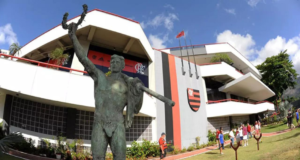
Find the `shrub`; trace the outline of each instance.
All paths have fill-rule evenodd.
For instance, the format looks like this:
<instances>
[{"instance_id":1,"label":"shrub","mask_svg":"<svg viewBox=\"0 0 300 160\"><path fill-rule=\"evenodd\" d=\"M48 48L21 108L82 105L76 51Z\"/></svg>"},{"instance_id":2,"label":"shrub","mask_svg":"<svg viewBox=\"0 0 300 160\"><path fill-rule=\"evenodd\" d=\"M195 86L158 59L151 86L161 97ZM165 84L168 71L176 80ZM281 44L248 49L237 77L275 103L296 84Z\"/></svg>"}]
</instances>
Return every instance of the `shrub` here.
<instances>
[{"instance_id":1,"label":"shrub","mask_svg":"<svg viewBox=\"0 0 300 160\"><path fill-rule=\"evenodd\" d=\"M225 134L224 135L224 140L229 140L230 138L229 137L229 133Z\"/></svg>"},{"instance_id":2,"label":"shrub","mask_svg":"<svg viewBox=\"0 0 300 160\"><path fill-rule=\"evenodd\" d=\"M283 124L286 124L287 122L287 118L285 118L282 120Z\"/></svg>"},{"instance_id":3,"label":"shrub","mask_svg":"<svg viewBox=\"0 0 300 160\"><path fill-rule=\"evenodd\" d=\"M189 151L193 151L194 149L194 145L190 145L187 150Z\"/></svg>"},{"instance_id":4,"label":"shrub","mask_svg":"<svg viewBox=\"0 0 300 160\"><path fill-rule=\"evenodd\" d=\"M221 53L217 53L213 58L212 56L211 62L225 62L230 65L233 63L232 59L226 54Z\"/></svg>"},{"instance_id":5,"label":"shrub","mask_svg":"<svg viewBox=\"0 0 300 160\"><path fill-rule=\"evenodd\" d=\"M145 140L143 140L143 142L141 144L137 142L136 141L132 142L131 147L128 147L126 153L127 157L130 158L143 158L152 156L155 157L159 155L160 153L160 148L157 142L150 143L152 142Z\"/></svg>"},{"instance_id":6,"label":"shrub","mask_svg":"<svg viewBox=\"0 0 300 160\"><path fill-rule=\"evenodd\" d=\"M207 136L209 141L216 141L216 134L214 133L210 130L208 132L208 136Z\"/></svg>"},{"instance_id":7,"label":"shrub","mask_svg":"<svg viewBox=\"0 0 300 160\"><path fill-rule=\"evenodd\" d=\"M196 145L199 145L200 143L200 137L196 137Z\"/></svg>"},{"instance_id":8,"label":"shrub","mask_svg":"<svg viewBox=\"0 0 300 160\"><path fill-rule=\"evenodd\" d=\"M181 150L176 147L172 146L173 152L172 150L172 154L176 154L175 155L179 153L180 151Z\"/></svg>"},{"instance_id":9,"label":"shrub","mask_svg":"<svg viewBox=\"0 0 300 160\"><path fill-rule=\"evenodd\" d=\"M196 149L200 149L201 147L201 145L197 144L196 147Z\"/></svg>"},{"instance_id":10,"label":"shrub","mask_svg":"<svg viewBox=\"0 0 300 160\"><path fill-rule=\"evenodd\" d=\"M188 149L184 148L181 150L181 153L185 153L187 150Z\"/></svg>"},{"instance_id":11,"label":"shrub","mask_svg":"<svg viewBox=\"0 0 300 160\"><path fill-rule=\"evenodd\" d=\"M273 117L275 122L277 122L278 121L277 116L278 115L274 115Z\"/></svg>"}]
</instances>

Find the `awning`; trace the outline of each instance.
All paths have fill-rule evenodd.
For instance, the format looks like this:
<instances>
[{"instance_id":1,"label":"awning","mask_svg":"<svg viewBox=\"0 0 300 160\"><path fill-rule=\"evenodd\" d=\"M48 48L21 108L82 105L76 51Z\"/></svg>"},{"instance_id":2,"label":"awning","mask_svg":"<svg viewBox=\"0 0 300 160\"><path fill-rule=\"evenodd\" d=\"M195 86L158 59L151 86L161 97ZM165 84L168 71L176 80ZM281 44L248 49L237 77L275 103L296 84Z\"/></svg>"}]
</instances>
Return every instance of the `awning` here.
<instances>
[{"instance_id":1,"label":"awning","mask_svg":"<svg viewBox=\"0 0 300 160\"><path fill-rule=\"evenodd\" d=\"M219 88L219 91L228 93L243 97L258 101L261 101L271 97L275 95L275 93L270 89L262 82L260 80L250 73L247 74L223 86Z\"/></svg>"}]
</instances>

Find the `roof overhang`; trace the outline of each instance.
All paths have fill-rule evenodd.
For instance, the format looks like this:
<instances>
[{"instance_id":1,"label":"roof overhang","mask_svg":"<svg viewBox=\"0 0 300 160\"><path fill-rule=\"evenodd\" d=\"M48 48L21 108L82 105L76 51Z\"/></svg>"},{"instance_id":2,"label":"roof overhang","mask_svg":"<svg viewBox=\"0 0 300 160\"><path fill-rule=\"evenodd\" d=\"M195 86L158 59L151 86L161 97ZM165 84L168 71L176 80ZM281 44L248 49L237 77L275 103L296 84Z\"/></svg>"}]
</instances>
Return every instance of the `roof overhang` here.
<instances>
[{"instance_id":1,"label":"roof overhang","mask_svg":"<svg viewBox=\"0 0 300 160\"><path fill-rule=\"evenodd\" d=\"M101 47L117 51L126 54L128 54L147 59L151 62L154 58L154 53L150 44L141 26L138 22L110 13L96 9L91 11L86 15L85 19L78 29L76 33L77 37L84 38L90 42L90 44ZM48 53L49 53L57 47L66 47L64 48L72 47L72 43L68 35L68 31L63 29L60 24L39 36L22 47L21 51L19 56L28 58L33 59L40 59L46 57ZM73 22L75 23L79 20L80 16L74 18L69 20L68 23L69 24Z\"/></svg>"},{"instance_id":2,"label":"roof overhang","mask_svg":"<svg viewBox=\"0 0 300 160\"><path fill-rule=\"evenodd\" d=\"M254 100L259 101L264 100L271 97L275 95L275 93L270 89L262 82L256 77L250 73L247 74L223 86L219 88L219 92L220 91L236 95L240 96Z\"/></svg>"}]
</instances>

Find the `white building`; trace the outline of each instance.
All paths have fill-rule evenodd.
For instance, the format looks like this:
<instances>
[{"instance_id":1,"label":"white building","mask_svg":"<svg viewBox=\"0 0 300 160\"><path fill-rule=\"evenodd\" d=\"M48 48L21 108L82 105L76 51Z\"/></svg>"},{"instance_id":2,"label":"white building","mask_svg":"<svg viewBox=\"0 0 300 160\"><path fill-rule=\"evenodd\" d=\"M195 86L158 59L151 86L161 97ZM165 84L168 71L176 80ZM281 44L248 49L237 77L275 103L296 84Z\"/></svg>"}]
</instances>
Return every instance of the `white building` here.
<instances>
[{"instance_id":1,"label":"white building","mask_svg":"<svg viewBox=\"0 0 300 160\"><path fill-rule=\"evenodd\" d=\"M186 147L195 142L196 137L201 136L201 143L207 142L207 132L216 128L223 127L225 131L229 131L230 125L247 121L251 123L258 118L257 114L270 110L274 110L274 104L263 101L270 97L274 96L274 92L261 82L261 74L248 60L228 43L201 45L194 45L196 65L190 63L193 76L190 78L186 51L188 50L191 56L191 46L184 47L182 51L183 62L179 56L181 56L179 47L158 50L152 48L139 22L107 12L96 9L89 12L76 34L85 50L88 57L103 73L108 71L110 55L117 54L124 56L126 65L124 73L133 77L139 77L147 87L173 100L176 104L173 108L156 99L145 94L142 109L136 117L132 128L126 132L126 139L128 144L135 140L139 141L143 139L157 141L162 131L167 133L167 141L181 148ZM15 62L5 58L0 58L0 68L6 68L0 70L0 116L10 125L10 132L19 131L26 137L34 139L35 145L39 145L42 138L52 139L60 131L69 139L83 139L86 147L90 146L91 133L93 121L93 112L95 108L93 82L86 72L76 56L66 30L58 25L23 46L19 57L23 58ZM68 62L58 69L49 68L49 63L48 53L57 47L64 47L69 55ZM210 58L217 53L224 53L229 55L234 62L233 66L223 63L210 63ZM80 17L75 17L67 23L77 22ZM182 75L182 61L186 72ZM195 67L200 78L195 77ZM194 63L192 55L190 61Z\"/></svg>"}]
</instances>

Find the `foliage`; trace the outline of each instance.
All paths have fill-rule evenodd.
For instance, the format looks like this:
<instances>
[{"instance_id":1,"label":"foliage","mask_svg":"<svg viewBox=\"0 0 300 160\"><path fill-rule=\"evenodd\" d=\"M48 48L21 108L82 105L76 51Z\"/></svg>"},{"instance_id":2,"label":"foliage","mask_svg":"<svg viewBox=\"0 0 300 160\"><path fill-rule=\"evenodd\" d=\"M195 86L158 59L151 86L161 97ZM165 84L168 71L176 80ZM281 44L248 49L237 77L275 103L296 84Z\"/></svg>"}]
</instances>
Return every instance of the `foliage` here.
<instances>
[{"instance_id":1,"label":"foliage","mask_svg":"<svg viewBox=\"0 0 300 160\"><path fill-rule=\"evenodd\" d=\"M195 145L190 145L187 150L189 151L193 151L195 149L194 146Z\"/></svg>"},{"instance_id":2,"label":"foliage","mask_svg":"<svg viewBox=\"0 0 300 160\"><path fill-rule=\"evenodd\" d=\"M202 146L197 144L196 147L196 149L200 149L201 147Z\"/></svg>"},{"instance_id":3,"label":"foliage","mask_svg":"<svg viewBox=\"0 0 300 160\"><path fill-rule=\"evenodd\" d=\"M200 137L196 137L196 145L199 145L200 143Z\"/></svg>"},{"instance_id":4,"label":"foliage","mask_svg":"<svg viewBox=\"0 0 300 160\"><path fill-rule=\"evenodd\" d=\"M24 142L25 140L21 134L10 134L4 137L5 138L0 139L0 152L5 151L9 148L7 147L11 147L16 144Z\"/></svg>"},{"instance_id":5,"label":"foliage","mask_svg":"<svg viewBox=\"0 0 300 160\"><path fill-rule=\"evenodd\" d=\"M285 124L287 123L287 118L286 117L282 120L283 124Z\"/></svg>"},{"instance_id":6,"label":"foliage","mask_svg":"<svg viewBox=\"0 0 300 160\"><path fill-rule=\"evenodd\" d=\"M57 48L51 52L49 56L52 60L55 60L55 64L57 65L61 65L66 62L65 60L70 56L67 54L62 54L64 53L64 49L62 48Z\"/></svg>"},{"instance_id":7,"label":"foliage","mask_svg":"<svg viewBox=\"0 0 300 160\"><path fill-rule=\"evenodd\" d=\"M289 88L294 88L297 83L296 83L295 79L298 75L293 67L294 67L292 61L289 60L289 54L287 54L287 50L283 51L282 51L277 55L270 57L269 57L261 64L255 67L262 73L262 79L261 79L270 89L274 91L276 95L275 99L280 99L284 91Z\"/></svg>"},{"instance_id":8,"label":"foliage","mask_svg":"<svg viewBox=\"0 0 300 160\"><path fill-rule=\"evenodd\" d=\"M230 139L229 134L229 133L225 134L224 135L224 140L229 140Z\"/></svg>"},{"instance_id":9,"label":"foliage","mask_svg":"<svg viewBox=\"0 0 300 160\"><path fill-rule=\"evenodd\" d=\"M280 117L287 117L288 111L289 110L293 108L293 107L294 106L287 101L283 101L285 102L280 102L279 106L278 107L280 112L279 116L280 114Z\"/></svg>"},{"instance_id":10,"label":"foliage","mask_svg":"<svg viewBox=\"0 0 300 160\"><path fill-rule=\"evenodd\" d=\"M106 76L109 76L111 73L111 71L107 71L109 72L105 73Z\"/></svg>"},{"instance_id":11,"label":"foliage","mask_svg":"<svg viewBox=\"0 0 300 160\"><path fill-rule=\"evenodd\" d=\"M10 55L15 56L16 54L19 55L20 51L22 47L23 46L21 46L17 43L12 43L9 48Z\"/></svg>"},{"instance_id":12,"label":"foliage","mask_svg":"<svg viewBox=\"0 0 300 160\"><path fill-rule=\"evenodd\" d=\"M181 153L185 153L187 150L185 147L181 150Z\"/></svg>"},{"instance_id":13,"label":"foliage","mask_svg":"<svg viewBox=\"0 0 300 160\"><path fill-rule=\"evenodd\" d=\"M172 154L176 154L175 155L179 153L180 153L180 149L179 149L176 147L172 146L172 150L173 148Z\"/></svg>"},{"instance_id":14,"label":"foliage","mask_svg":"<svg viewBox=\"0 0 300 160\"><path fill-rule=\"evenodd\" d=\"M233 62L232 60L228 55L228 54L221 53L217 53L214 57L213 56L211 60L212 64L214 62L224 62L230 65L234 63Z\"/></svg>"},{"instance_id":15,"label":"foliage","mask_svg":"<svg viewBox=\"0 0 300 160\"><path fill-rule=\"evenodd\" d=\"M216 134L214 133L210 130L209 129L208 134L207 138L208 136L208 141L212 141L215 142L216 140Z\"/></svg>"},{"instance_id":16,"label":"foliage","mask_svg":"<svg viewBox=\"0 0 300 160\"><path fill-rule=\"evenodd\" d=\"M128 147L126 152L127 158L143 158L152 156L155 157L159 155L160 153L160 148L157 142L150 143L152 142L145 140L144 139L142 143L135 142L137 141L132 142L131 147Z\"/></svg>"}]
</instances>

